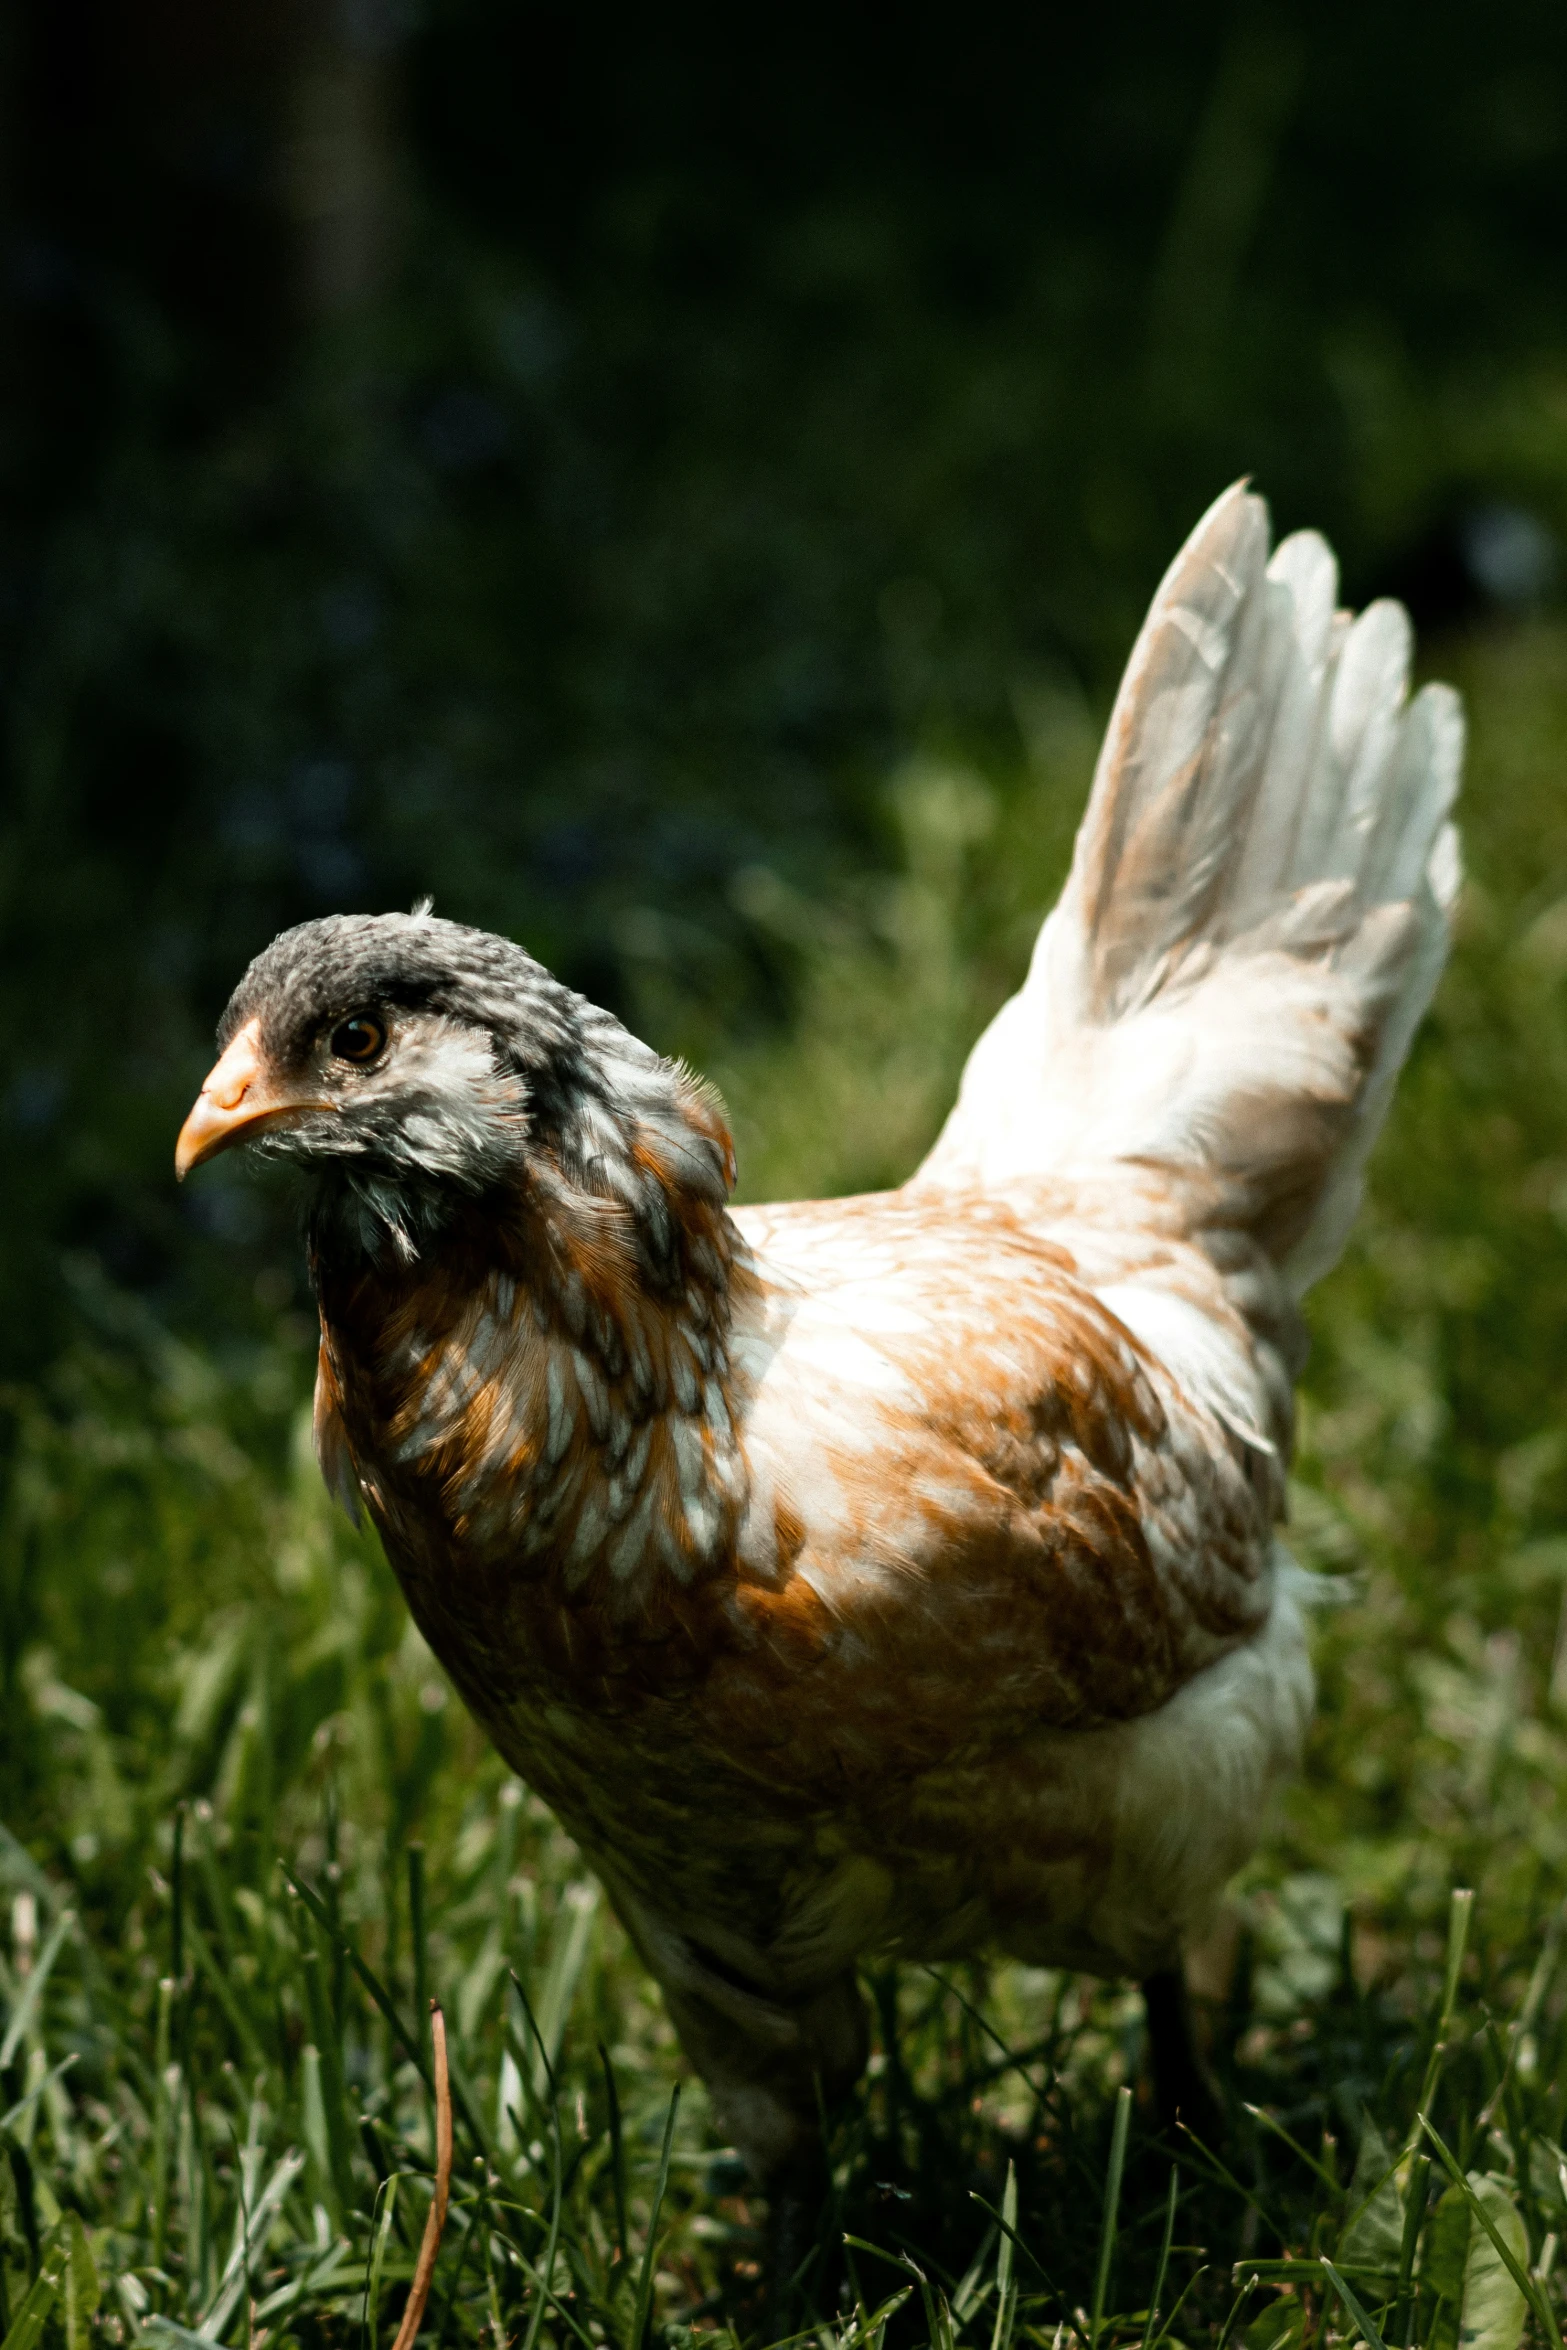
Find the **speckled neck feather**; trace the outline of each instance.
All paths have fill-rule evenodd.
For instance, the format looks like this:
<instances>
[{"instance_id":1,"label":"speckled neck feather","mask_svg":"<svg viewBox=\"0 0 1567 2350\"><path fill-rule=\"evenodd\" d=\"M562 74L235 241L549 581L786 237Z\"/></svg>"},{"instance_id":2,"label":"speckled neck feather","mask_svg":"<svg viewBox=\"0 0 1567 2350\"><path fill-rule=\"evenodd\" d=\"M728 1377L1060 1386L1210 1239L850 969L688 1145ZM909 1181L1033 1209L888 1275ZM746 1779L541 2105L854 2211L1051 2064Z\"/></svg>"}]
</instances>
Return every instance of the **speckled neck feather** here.
<instances>
[{"instance_id":1,"label":"speckled neck feather","mask_svg":"<svg viewBox=\"0 0 1567 2350\"><path fill-rule=\"evenodd\" d=\"M361 1005L385 1017L392 1037L382 1068L344 1083L338 1111L267 1135L262 1148L304 1162L313 1183L309 1241L324 1323L317 1437L331 1482L352 1507L367 1496L422 1616L453 1603L452 1541L469 1555L532 1559L570 1591L605 1590L618 1613L709 1573L731 1545L745 1482L727 1394L735 1236L724 1208L734 1173L733 1150L715 1097L508 942L425 917L375 917L316 923L282 937L247 972L223 1021L223 1042L254 1020L267 1064L287 1076L319 1068L323 1032Z\"/></svg>"},{"instance_id":2,"label":"speckled neck feather","mask_svg":"<svg viewBox=\"0 0 1567 2350\"><path fill-rule=\"evenodd\" d=\"M428 1633L445 1650L450 1613L474 1598L491 1564L511 1574L531 1561L564 1596L595 1597L616 1616L646 1612L658 1596L701 1580L731 1555L746 1482L730 1404L728 1346L737 1241L724 1209L728 1141L709 1103L691 1088L679 1119L617 1116L592 1102L547 1137L536 1130L515 1182L482 1198L448 1205L443 1229L414 1263L339 1250L333 1209L319 1209L312 1256L324 1323L317 1429L329 1478L350 1501L365 1493ZM453 1576L454 1544L468 1572Z\"/></svg>"}]
</instances>

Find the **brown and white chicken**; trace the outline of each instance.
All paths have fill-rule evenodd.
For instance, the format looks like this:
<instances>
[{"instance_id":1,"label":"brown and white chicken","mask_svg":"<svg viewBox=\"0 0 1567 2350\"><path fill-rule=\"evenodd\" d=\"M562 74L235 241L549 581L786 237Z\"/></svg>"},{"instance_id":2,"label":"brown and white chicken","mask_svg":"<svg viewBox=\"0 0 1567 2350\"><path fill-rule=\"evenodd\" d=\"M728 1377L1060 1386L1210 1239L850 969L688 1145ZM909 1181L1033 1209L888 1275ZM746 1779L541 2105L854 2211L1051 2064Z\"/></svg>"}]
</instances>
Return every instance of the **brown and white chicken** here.
<instances>
[{"instance_id":1,"label":"brown and white chicken","mask_svg":"<svg viewBox=\"0 0 1567 2350\"><path fill-rule=\"evenodd\" d=\"M719 1101L508 942L419 913L316 921L279 937L242 978L220 1028L221 1055L179 1139L179 1172L239 1140L303 1163L315 1182L309 1241L322 1321L316 1433L325 1476L351 1510L368 1509L423 1633L506 1760L555 1807L605 1884L733 2138L765 2180L798 2159L865 2056L856 1964L875 1953L937 1961L980 1950L1152 1981L1179 2094L1179 1951L1256 1840L1271 1790L1296 1761L1313 1699L1301 1577L1279 1543L1303 1291L1338 1256L1397 1073L1444 961L1459 858L1449 823L1463 749L1457 699L1440 685L1407 699L1410 627L1396 603L1339 613L1330 549L1304 532L1269 554L1266 506L1236 487L1202 521L1161 585L1121 686L1068 881L1020 989L977 1043L945 1131L909 1183L888 1195L731 1210L734 1160Z\"/></svg>"}]
</instances>

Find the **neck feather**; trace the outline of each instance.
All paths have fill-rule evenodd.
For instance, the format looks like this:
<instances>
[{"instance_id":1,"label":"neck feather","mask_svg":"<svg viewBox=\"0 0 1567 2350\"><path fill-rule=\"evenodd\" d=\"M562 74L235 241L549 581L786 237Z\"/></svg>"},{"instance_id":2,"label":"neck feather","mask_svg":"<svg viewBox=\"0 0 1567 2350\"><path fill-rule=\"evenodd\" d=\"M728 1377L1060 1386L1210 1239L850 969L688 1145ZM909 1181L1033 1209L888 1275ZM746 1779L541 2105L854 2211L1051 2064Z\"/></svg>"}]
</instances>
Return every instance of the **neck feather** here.
<instances>
[{"instance_id":1,"label":"neck feather","mask_svg":"<svg viewBox=\"0 0 1567 2350\"><path fill-rule=\"evenodd\" d=\"M325 1230L317 1237L326 1378L337 1388L345 1440L400 1571L431 1544L486 1560L533 1561L574 1593L594 1588L619 1612L642 1608L655 1587L705 1578L731 1559L746 1489L731 1408L728 1341L737 1239L724 1207L733 1169L732 1147L715 1100L682 1073L656 1063L663 1086L641 1085L580 1093L567 1114L543 1103L516 1186L482 1201L461 1202L417 1265L337 1264Z\"/></svg>"}]
</instances>

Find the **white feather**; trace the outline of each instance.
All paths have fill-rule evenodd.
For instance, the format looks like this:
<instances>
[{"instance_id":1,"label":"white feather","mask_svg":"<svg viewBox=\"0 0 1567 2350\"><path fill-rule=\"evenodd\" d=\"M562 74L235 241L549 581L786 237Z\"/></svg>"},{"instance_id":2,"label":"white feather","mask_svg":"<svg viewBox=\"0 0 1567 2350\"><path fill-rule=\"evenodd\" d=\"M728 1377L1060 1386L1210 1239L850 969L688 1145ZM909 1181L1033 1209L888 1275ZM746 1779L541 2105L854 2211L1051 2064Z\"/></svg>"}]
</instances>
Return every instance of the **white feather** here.
<instances>
[{"instance_id":1,"label":"white feather","mask_svg":"<svg viewBox=\"0 0 1567 2350\"><path fill-rule=\"evenodd\" d=\"M1296 1294L1335 1260L1354 1214L1362 1170L1417 1023L1441 974L1458 876L1457 839L1445 820L1457 788L1464 732L1456 696L1436 685L1407 700L1411 631L1401 606L1378 602L1352 623L1336 611L1333 556L1314 533L1286 539L1269 561L1266 505L1239 486L1218 499L1166 576L1127 667L1062 899L1042 929L1027 980L974 1048L951 1119L915 1183L1004 1187L1133 1160L1216 1177L1236 1216L1270 1247Z\"/></svg>"}]
</instances>

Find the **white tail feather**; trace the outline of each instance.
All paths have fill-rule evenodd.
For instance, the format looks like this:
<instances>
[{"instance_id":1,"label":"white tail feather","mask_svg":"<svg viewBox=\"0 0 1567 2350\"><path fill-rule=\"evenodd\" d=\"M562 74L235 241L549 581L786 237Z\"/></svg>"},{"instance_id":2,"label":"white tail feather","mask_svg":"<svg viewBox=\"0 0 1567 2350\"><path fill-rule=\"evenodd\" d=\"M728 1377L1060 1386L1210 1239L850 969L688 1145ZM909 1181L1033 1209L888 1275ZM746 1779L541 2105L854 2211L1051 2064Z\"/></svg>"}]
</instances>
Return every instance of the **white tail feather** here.
<instances>
[{"instance_id":1,"label":"white tail feather","mask_svg":"<svg viewBox=\"0 0 1567 2350\"><path fill-rule=\"evenodd\" d=\"M1410 623L1399 604L1379 601L1354 620L1336 609L1336 563L1318 535L1299 532L1270 555L1267 506L1239 484L1216 502L1165 575L1117 696L1066 888L1040 934L1027 980L973 1049L954 1111L917 1182L998 1186L1130 1160L1201 1173L1280 1265L1297 1294L1336 1259L1354 1215L1363 1167L1418 1021L1441 974L1459 873L1456 833L1446 819L1457 790L1463 745L1462 711L1450 688L1430 685L1409 702Z\"/></svg>"}]
</instances>

